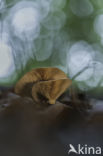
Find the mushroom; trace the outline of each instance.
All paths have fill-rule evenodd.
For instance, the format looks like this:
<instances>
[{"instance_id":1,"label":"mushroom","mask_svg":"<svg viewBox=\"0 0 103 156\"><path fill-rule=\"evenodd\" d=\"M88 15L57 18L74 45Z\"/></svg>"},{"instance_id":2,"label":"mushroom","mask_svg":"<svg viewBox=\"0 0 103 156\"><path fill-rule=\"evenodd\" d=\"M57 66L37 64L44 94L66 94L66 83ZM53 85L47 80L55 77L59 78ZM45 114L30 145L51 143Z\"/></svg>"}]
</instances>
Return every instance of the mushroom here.
<instances>
[{"instance_id":1,"label":"mushroom","mask_svg":"<svg viewBox=\"0 0 103 156\"><path fill-rule=\"evenodd\" d=\"M40 101L45 99L46 100L51 104L54 104L57 98L70 86L72 82L67 76L64 72L57 68L36 68L38 69L33 69L29 72L24 75L17 83L15 87L15 93L20 95L23 96L31 97L33 98L35 102L40 102Z\"/></svg>"},{"instance_id":2,"label":"mushroom","mask_svg":"<svg viewBox=\"0 0 103 156\"><path fill-rule=\"evenodd\" d=\"M56 80L44 81L34 84L32 88L32 97L33 97L35 101L39 103L40 102L39 98L40 100L40 94L43 98L44 96L46 100L47 98L48 103L51 104L55 104L56 99L64 92L65 92L66 89L70 86L71 82L69 79L60 79Z\"/></svg>"}]
</instances>

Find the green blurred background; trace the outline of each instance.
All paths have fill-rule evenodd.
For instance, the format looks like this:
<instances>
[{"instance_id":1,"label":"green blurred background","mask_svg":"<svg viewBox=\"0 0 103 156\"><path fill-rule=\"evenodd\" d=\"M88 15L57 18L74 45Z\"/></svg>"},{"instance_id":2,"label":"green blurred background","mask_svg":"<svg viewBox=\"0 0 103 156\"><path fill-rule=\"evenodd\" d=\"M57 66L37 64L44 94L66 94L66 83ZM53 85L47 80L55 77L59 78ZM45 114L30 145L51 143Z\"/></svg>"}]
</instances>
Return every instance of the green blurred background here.
<instances>
[{"instance_id":1,"label":"green blurred background","mask_svg":"<svg viewBox=\"0 0 103 156\"><path fill-rule=\"evenodd\" d=\"M34 0L30 1L14 0L0 0L0 86L9 86L14 85L21 76L25 73L33 68L42 67L57 67L64 71L71 78L78 89L82 91L98 97L102 97L103 87L103 0L45 0Z\"/></svg>"}]
</instances>

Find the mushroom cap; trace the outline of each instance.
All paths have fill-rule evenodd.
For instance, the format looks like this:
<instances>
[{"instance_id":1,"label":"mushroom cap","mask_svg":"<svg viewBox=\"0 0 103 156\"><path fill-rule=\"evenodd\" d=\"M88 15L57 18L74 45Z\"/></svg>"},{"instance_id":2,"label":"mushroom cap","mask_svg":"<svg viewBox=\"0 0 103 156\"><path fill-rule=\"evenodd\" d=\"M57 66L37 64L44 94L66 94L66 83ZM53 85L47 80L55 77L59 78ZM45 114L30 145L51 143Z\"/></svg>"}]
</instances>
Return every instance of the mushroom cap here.
<instances>
[{"instance_id":1,"label":"mushroom cap","mask_svg":"<svg viewBox=\"0 0 103 156\"><path fill-rule=\"evenodd\" d=\"M42 101L44 99L39 97L41 97L41 96L45 98L48 102L50 104L55 104L56 99L65 92L67 88L71 85L72 81L70 79L66 78L64 79L53 80L47 81L42 82L44 81L42 81L37 83L33 85L32 90L32 96L34 100L38 103Z\"/></svg>"},{"instance_id":2,"label":"mushroom cap","mask_svg":"<svg viewBox=\"0 0 103 156\"><path fill-rule=\"evenodd\" d=\"M64 72L57 68L54 68L51 67L47 68L41 68L33 69L29 72L26 73L17 83L15 87L15 93L20 95L23 96L27 96L31 97L32 95L31 90L32 92L32 86L36 83L42 81L47 81L52 80L63 79L67 78L67 76Z\"/></svg>"}]
</instances>

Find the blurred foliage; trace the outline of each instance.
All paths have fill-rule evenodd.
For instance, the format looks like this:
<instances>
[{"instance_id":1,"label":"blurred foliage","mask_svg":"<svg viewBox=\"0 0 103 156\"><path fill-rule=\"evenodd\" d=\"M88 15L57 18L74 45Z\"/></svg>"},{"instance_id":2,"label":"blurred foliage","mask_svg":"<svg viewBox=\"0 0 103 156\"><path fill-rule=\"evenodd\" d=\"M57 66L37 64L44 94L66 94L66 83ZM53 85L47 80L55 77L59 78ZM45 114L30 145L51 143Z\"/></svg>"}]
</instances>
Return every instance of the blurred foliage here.
<instances>
[{"instance_id":1,"label":"blurred foliage","mask_svg":"<svg viewBox=\"0 0 103 156\"><path fill-rule=\"evenodd\" d=\"M71 75L72 65L68 61L71 59L72 55L68 55L73 47L79 42L80 49L88 53L93 54L93 60L97 65L97 69L96 67L89 67L94 69L95 73L92 73L90 78L87 74L88 79L84 81L80 81L77 79L73 79L79 89L83 91L90 92L94 93L99 87L98 93L100 93L103 86L103 74L98 73L98 71L102 69L102 65L103 63L102 59L103 53L103 39L102 25L103 23L99 16L103 14L103 0L55 0L34 0L30 1L10 0L6 0L4 5L6 9L1 9L1 23L4 22L1 32L5 31L9 33L10 37L10 43L13 49L12 52L14 56L15 67L15 71L8 77L0 78L0 84L2 85L13 84L25 73L33 68L42 67L57 67L61 69L68 74L69 77L73 78ZM27 32L23 31L23 35L19 36L22 30L16 30L17 27L12 23L14 17L16 22L16 13L20 12L20 9L27 7L26 3L32 2L38 5L38 9L37 11L39 15L37 20L39 29L34 29L33 27L33 34L27 30ZM96 72L101 79L97 81L93 76L96 76ZM74 58L74 62L79 63L78 57ZM94 84L90 85L88 82L94 81ZM85 64L85 58L81 62ZM79 47L77 50L79 57ZM29 21L28 18L24 23ZM20 17L17 15L17 20ZM79 66L74 63L73 65ZM18 26L22 26L19 23ZM34 35L34 30L36 31ZM31 33L33 35L30 37ZM91 63L93 66L94 63ZM25 17L26 19L26 14ZM6 24L6 29L5 27ZM101 27L100 26L101 23ZM83 48L84 45L84 49Z\"/></svg>"}]
</instances>

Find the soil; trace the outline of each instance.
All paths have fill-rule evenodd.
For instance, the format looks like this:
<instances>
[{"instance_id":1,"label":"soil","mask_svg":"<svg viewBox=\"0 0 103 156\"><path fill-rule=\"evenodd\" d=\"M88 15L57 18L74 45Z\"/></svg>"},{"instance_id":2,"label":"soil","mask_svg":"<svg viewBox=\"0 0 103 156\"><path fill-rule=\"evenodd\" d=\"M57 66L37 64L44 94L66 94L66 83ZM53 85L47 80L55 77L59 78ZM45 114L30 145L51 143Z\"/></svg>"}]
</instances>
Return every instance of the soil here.
<instances>
[{"instance_id":1,"label":"soil","mask_svg":"<svg viewBox=\"0 0 103 156\"><path fill-rule=\"evenodd\" d=\"M5 89L1 88L0 91L0 156L31 156L68 156L69 144L77 145L78 144L85 144L93 146L103 146L103 134L102 136L103 130L103 101L98 100L89 98L85 95L81 93L71 93L70 95L66 93L62 95L54 105L50 105L44 101L40 103L35 103L32 98L26 97L21 97L14 93L12 88L7 88Z\"/></svg>"}]
</instances>

